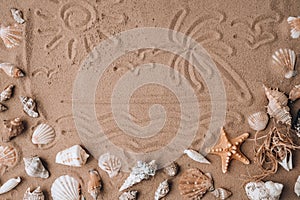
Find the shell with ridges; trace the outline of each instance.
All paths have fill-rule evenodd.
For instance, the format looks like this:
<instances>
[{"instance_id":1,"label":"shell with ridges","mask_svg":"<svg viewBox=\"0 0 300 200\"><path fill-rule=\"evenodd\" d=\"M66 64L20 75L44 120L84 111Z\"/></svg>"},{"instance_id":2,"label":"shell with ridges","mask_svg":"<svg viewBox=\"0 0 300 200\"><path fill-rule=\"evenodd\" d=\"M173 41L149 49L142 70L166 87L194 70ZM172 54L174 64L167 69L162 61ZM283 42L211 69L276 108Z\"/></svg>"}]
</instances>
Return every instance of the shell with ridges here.
<instances>
[{"instance_id":1,"label":"shell with ridges","mask_svg":"<svg viewBox=\"0 0 300 200\"><path fill-rule=\"evenodd\" d=\"M6 27L2 25L0 27L0 37L3 41L4 45L8 48L12 48L16 46L19 46L21 42L22 38L22 31L21 27L20 27L15 24L14 26L8 26Z\"/></svg>"},{"instance_id":2,"label":"shell with ridges","mask_svg":"<svg viewBox=\"0 0 300 200\"><path fill-rule=\"evenodd\" d=\"M269 101L273 101L273 100L278 102L281 106L286 106L288 102L288 99L286 95L282 92L281 92L277 89L275 89L269 88L264 85L263 86L264 90L267 98L268 98Z\"/></svg>"},{"instance_id":3,"label":"shell with ridges","mask_svg":"<svg viewBox=\"0 0 300 200\"><path fill-rule=\"evenodd\" d=\"M297 38L300 36L300 18L298 17L288 17L287 21L289 24L291 28L291 37L296 39Z\"/></svg>"},{"instance_id":4,"label":"shell with ridges","mask_svg":"<svg viewBox=\"0 0 300 200\"><path fill-rule=\"evenodd\" d=\"M1 102L9 100L12 96L14 85L8 85L0 94L0 100Z\"/></svg>"},{"instance_id":5,"label":"shell with ridges","mask_svg":"<svg viewBox=\"0 0 300 200\"><path fill-rule=\"evenodd\" d=\"M8 120L4 120L4 125L7 130L5 133L4 140L6 142L10 141L13 137L15 137L19 135L23 132L24 128L24 126L22 120L19 118L14 118L16 119Z\"/></svg>"},{"instance_id":6,"label":"shell with ridges","mask_svg":"<svg viewBox=\"0 0 300 200\"><path fill-rule=\"evenodd\" d=\"M169 187L168 180L164 180L166 181L161 182L155 193L154 200L159 200L164 197L168 194L170 190Z\"/></svg>"},{"instance_id":7,"label":"shell with ridges","mask_svg":"<svg viewBox=\"0 0 300 200\"><path fill-rule=\"evenodd\" d=\"M188 154L188 157L197 162L206 164L210 164L210 162L201 154L197 152L196 151L191 149L186 149L188 150L184 150L184 152L187 156Z\"/></svg>"},{"instance_id":8,"label":"shell with ridges","mask_svg":"<svg viewBox=\"0 0 300 200\"><path fill-rule=\"evenodd\" d=\"M33 133L32 138L32 142L33 144L44 145L48 144L54 141L56 135L54 130L50 125L46 124L41 124L39 125L38 125Z\"/></svg>"},{"instance_id":9,"label":"shell with ridges","mask_svg":"<svg viewBox=\"0 0 300 200\"><path fill-rule=\"evenodd\" d=\"M292 89L289 94L289 99L293 101L294 101L300 98L300 85L295 85Z\"/></svg>"},{"instance_id":10,"label":"shell with ridges","mask_svg":"<svg viewBox=\"0 0 300 200\"><path fill-rule=\"evenodd\" d=\"M88 189L88 194L89 192L91 196L92 196L94 200L97 200L98 195L99 196L102 185L101 183L101 179L99 174L96 170L92 169L93 170L89 170L89 174Z\"/></svg>"},{"instance_id":11,"label":"shell with ridges","mask_svg":"<svg viewBox=\"0 0 300 200\"><path fill-rule=\"evenodd\" d=\"M0 103L0 112L4 112L5 111L9 109L4 105Z\"/></svg>"},{"instance_id":12,"label":"shell with ridges","mask_svg":"<svg viewBox=\"0 0 300 200\"><path fill-rule=\"evenodd\" d=\"M295 70L296 56L295 52L293 50L289 49L279 49L279 50L275 52L272 56L274 65L278 66L279 67L283 67L283 68L285 72L285 78L289 79L290 78L296 75L297 75L297 71Z\"/></svg>"},{"instance_id":13,"label":"shell with ridges","mask_svg":"<svg viewBox=\"0 0 300 200\"><path fill-rule=\"evenodd\" d=\"M299 175L296 182L295 181L294 192L298 195L296 196L300 197L300 175Z\"/></svg>"},{"instance_id":14,"label":"shell with ridges","mask_svg":"<svg viewBox=\"0 0 300 200\"><path fill-rule=\"evenodd\" d=\"M1 69L9 76L15 78L20 78L25 76L24 73L18 68L14 66L16 65L9 63L0 63L0 69Z\"/></svg>"},{"instance_id":15,"label":"shell with ridges","mask_svg":"<svg viewBox=\"0 0 300 200\"><path fill-rule=\"evenodd\" d=\"M137 196L138 191L137 193L137 191L127 191L129 192L124 192L123 194L119 196L119 200L136 200Z\"/></svg>"},{"instance_id":16,"label":"shell with ridges","mask_svg":"<svg viewBox=\"0 0 300 200\"><path fill-rule=\"evenodd\" d=\"M65 165L70 166L76 167L80 167L86 164L86 162L89 156L85 151L80 145L75 145L56 154L56 163Z\"/></svg>"},{"instance_id":17,"label":"shell with ridges","mask_svg":"<svg viewBox=\"0 0 300 200\"><path fill-rule=\"evenodd\" d=\"M23 200L44 200L45 198L43 193L41 189L39 188L41 187L37 187L34 191L31 192L31 190L29 187L26 191L24 195Z\"/></svg>"},{"instance_id":18,"label":"shell with ridges","mask_svg":"<svg viewBox=\"0 0 300 200\"><path fill-rule=\"evenodd\" d=\"M13 17L16 22L20 24L23 24L25 21L23 17L23 15L22 11L19 10L15 8L11 8L11 10L10 10Z\"/></svg>"},{"instance_id":19,"label":"shell with ridges","mask_svg":"<svg viewBox=\"0 0 300 200\"><path fill-rule=\"evenodd\" d=\"M23 158L23 160L25 164L25 170L28 175L32 177L47 178L49 177L49 173L44 166L39 157L35 156L27 158Z\"/></svg>"},{"instance_id":20,"label":"shell with ridges","mask_svg":"<svg viewBox=\"0 0 300 200\"><path fill-rule=\"evenodd\" d=\"M258 131L261 131L265 129L269 121L269 116L264 112L260 112L262 111L254 113L250 115L249 115L248 119L248 123L251 129Z\"/></svg>"},{"instance_id":21,"label":"shell with ridges","mask_svg":"<svg viewBox=\"0 0 300 200\"><path fill-rule=\"evenodd\" d=\"M53 199L54 200L79 200L80 198L80 192L81 188L80 185L76 179L68 175L63 175L65 176L61 176L55 180L51 187L51 195Z\"/></svg>"},{"instance_id":22,"label":"shell with ridges","mask_svg":"<svg viewBox=\"0 0 300 200\"><path fill-rule=\"evenodd\" d=\"M178 164L176 162L172 162L172 163L164 168L164 173L165 173L170 176L173 177L177 175L179 168Z\"/></svg>"},{"instance_id":23,"label":"shell with ridges","mask_svg":"<svg viewBox=\"0 0 300 200\"><path fill-rule=\"evenodd\" d=\"M14 147L10 146L2 146L1 144L0 149L0 166L12 167L13 166L17 163L18 157L18 153L16 149Z\"/></svg>"},{"instance_id":24,"label":"shell with ridges","mask_svg":"<svg viewBox=\"0 0 300 200\"><path fill-rule=\"evenodd\" d=\"M99 157L98 164L101 169L107 172L110 178L114 177L115 176L119 173L120 170L122 165L121 164L121 160L117 157L109 153L105 153Z\"/></svg>"},{"instance_id":25,"label":"shell with ridges","mask_svg":"<svg viewBox=\"0 0 300 200\"><path fill-rule=\"evenodd\" d=\"M219 188L215 189L215 190L211 192L217 199L224 200L230 197L232 194L229 190L222 188Z\"/></svg>"},{"instance_id":26,"label":"shell with ridges","mask_svg":"<svg viewBox=\"0 0 300 200\"><path fill-rule=\"evenodd\" d=\"M21 181L21 178L19 177L15 178L12 178L10 179L6 182L0 187L0 194L3 194L8 192L15 188Z\"/></svg>"},{"instance_id":27,"label":"shell with ridges","mask_svg":"<svg viewBox=\"0 0 300 200\"><path fill-rule=\"evenodd\" d=\"M37 111L36 110L36 103L32 98L28 97L20 96L20 100L23 106L23 109L26 114L31 117L35 118L39 117L39 115Z\"/></svg>"}]
</instances>

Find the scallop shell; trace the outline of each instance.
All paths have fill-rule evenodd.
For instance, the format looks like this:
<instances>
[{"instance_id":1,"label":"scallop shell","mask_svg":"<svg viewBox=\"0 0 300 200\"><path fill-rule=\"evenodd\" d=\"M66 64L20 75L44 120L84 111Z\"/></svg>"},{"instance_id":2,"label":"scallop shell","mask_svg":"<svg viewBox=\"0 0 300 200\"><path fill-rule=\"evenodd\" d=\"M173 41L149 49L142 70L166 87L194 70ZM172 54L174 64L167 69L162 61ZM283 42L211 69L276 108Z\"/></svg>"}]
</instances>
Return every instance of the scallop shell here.
<instances>
[{"instance_id":1,"label":"scallop shell","mask_svg":"<svg viewBox=\"0 0 300 200\"><path fill-rule=\"evenodd\" d=\"M269 88L264 85L263 86L263 87L265 91L265 93L269 101L276 101L282 106L286 106L288 102L288 99L286 95L282 92L281 92L277 89L275 89Z\"/></svg>"},{"instance_id":2,"label":"scallop shell","mask_svg":"<svg viewBox=\"0 0 300 200\"><path fill-rule=\"evenodd\" d=\"M300 98L300 85L295 85L292 89L289 94L289 99L293 101L294 101Z\"/></svg>"},{"instance_id":3,"label":"scallop shell","mask_svg":"<svg viewBox=\"0 0 300 200\"><path fill-rule=\"evenodd\" d=\"M0 166L12 167L13 166L17 163L18 159L18 153L16 149L14 147L10 146L2 146L1 144L0 149Z\"/></svg>"},{"instance_id":4,"label":"scallop shell","mask_svg":"<svg viewBox=\"0 0 300 200\"><path fill-rule=\"evenodd\" d=\"M166 180L162 182L159 185L159 186L156 191L155 194L154 200L159 200L164 197L168 194L170 190L169 187L168 180Z\"/></svg>"},{"instance_id":5,"label":"scallop shell","mask_svg":"<svg viewBox=\"0 0 300 200\"><path fill-rule=\"evenodd\" d=\"M202 198L203 195L208 191L212 191L214 190L213 181L210 175L208 174L204 174L203 172L196 168L193 168L186 170L181 176L179 180L179 186L180 194L187 198L188 199L194 200Z\"/></svg>"},{"instance_id":6,"label":"scallop shell","mask_svg":"<svg viewBox=\"0 0 300 200\"><path fill-rule=\"evenodd\" d=\"M173 177L177 175L179 168L178 164L176 162L172 162L172 163L164 168L164 173L165 173L170 176Z\"/></svg>"},{"instance_id":7,"label":"scallop shell","mask_svg":"<svg viewBox=\"0 0 300 200\"><path fill-rule=\"evenodd\" d=\"M32 142L33 144L44 145L48 144L54 141L56 135L54 130L50 125L46 124L41 124L39 125L38 125L33 133L32 138Z\"/></svg>"},{"instance_id":8,"label":"scallop shell","mask_svg":"<svg viewBox=\"0 0 300 200\"><path fill-rule=\"evenodd\" d=\"M1 102L9 100L12 96L14 85L10 85L6 87L0 94L0 100Z\"/></svg>"},{"instance_id":9,"label":"scallop shell","mask_svg":"<svg viewBox=\"0 0 300 200\"><path fill-rule=\"evenodd\" d=\"M250 200L264 200L266 199L271 200L279 200L283 187L283 185L279 183L275 183L271 181L264 182L260 181L261 182L250 182L245 185L245 189L247 196Z\"/></svg>"},{"instance_id":10,"label":"scallop shell","mask_svg":"<svg viewBox=\"0 0 300 200\"><path fill-rule=\"evenodd\" d=\"M45 198L43 193L40 188L41 187L37 187L32 193L30 188L29 187L26 191L24 195L23 200L44 200Z\"/></svg>"},{"instance_id":11,"label":"scallop shell","mask_svg":"<svg viewBox=\"0 0 300 200\"><path fill-rule=\"evenodd\" d=\"M55 180L51 187L51 195L53 200L79 200L80 198L80 192L81 188L80 185L76 179L68 175L63 175L65 176L61 176Z\"/></svg>"},{"instance_id":12,"label":"scallop shell","mask_svg":"<svg viewBox=\"0 0 300 200\"><path fill-rule=\"evenodd\" d=\"M9 109L4 105L0 103L0 112L4 112L5 111Z\"/></svg>"},{"instance_id":13,"label":"scallop shell","mask_svg":"<svg viewBox=\"0 0 300 200\"><path fill-rule=\"evenodd\" d=\"M25 76L25 75L19 68L15 67L16 66L10 63L0 63L0 69L1 69L9 76L15 78L20 78Z\"/></svg>"},{"instance_id":14,"label":"scallop shell","mask_svg":"<svg viewBox=\"0 0 300 200\"><path fill-rule=\"evenodd\" d=\"M278 66L279 67L283 67L283 68L285 72L285 78L289 79L290 78L296 75L297 75L297 71L295 70L296 56L295 52L293 50L289 49L279 49L279 50L275 52L272 56L274 65Z\"/></svg>"},{"instance_id":15,"label":"scallop shell","mask_svg":"<svg viewBox=\"0 0 300 200\"><path fill-rule=\"evenodd\" d=\"M16 119L8 120L4 120L4 125L6 129L7 129L6 134L4 137L4 141L6 142L10 141L13 137L15 137L19 135L23 132L24 128L24 126L22 120L19 118L14 118Z\"/></svg>"},{"instance_id":16,"label":"scallop shell","mask_svg":"<svg viewBox=\"0 0 300 200\"><path fill-rule=\"evenodd\" d=\"M22 29L15 24L14 26L10 26L4 27L6 26L1 25L0 30L0 37L3 41L4 45L8 48L12 48L16 46L19 46L21 42L22 38Z\"/></svg>"},{"instance_id":17,"label":"scallop shell","mask_svg":"<svg viewBox=\"0 0 300 200\"><path fill-rule=\"evenodd\" d=\"M75 145L71 147L60 152L56 155L56 163L65 165L70 166L76 167L80 167L86 164L86 162L89 156L85 151L80 145Z\"/></svg>"},{"instance_id":18,"label":"scallop shell","mask_svg":"<svg viewBox=\"0 0 300 200\"><path fill-rule=\"evenodd\" d=\"M27 158L23 158L23 160L25 164L25 170L28 175L32 177L34 177L45 178L45 179L49 177L49 173L44 166L39 157L35 156Z\"/></svg>"},{"instance_id":19,"label":"scallop shell","mask_svg":"<svg viewBox=\"0 0 300 200\"><path fill-rule=\"evenodd\" d=\"M194 150L190 149L186 150L184 150L184 153L193 160L197 162L206 164L210 164L210 163L203 155L199 153Z\"/></svg>"},{"instance_id":20,"label":"scallop shell","mask_svg":"<svg viewBox=\"0 0 300 200\"><path fill-rule=\"evenodd\" d=\"M119 172L121 168L121 160L117 157L113 155L109 154L111 153L108 153L104 154L99 157L98 164L101 169L107 172L110 178L111 178L117 175Z\"/></svg>"},{"instance_id":21,"label":"scallop shell","mask_svg":"<svg viewBox=\"0 0 300 200\"><path fill-rule=\"evenodd\" d=\"M35 101L31 98L30 97L26 97L20 96L20 100L23 106L23 109L26 114L31 117L35 118L39 117L39 115L37 111L36 110L36 105Z\"/></svg>"},{"instance_id":22,"label":"scallop shell","mask_svg":"<svg viewBox=\"0 0 300 200\"><path fill-rule=\"evenodd\" d=\"M94 200L97 200L98 195L99 196L101 188L102 188L101 179L99 174L96 170L92 169L94 170L89 170L89 174L88 189L88 194L89 192L91 196L92 196Z\"/></svg>"},{"instance_id":23,"label":"scallop shell","mask_svg":"<svg viewBox=\"0 0 300 200\"><path fill-rule=\"evenodd\" d=\"M300 18L298 17L288 17L287 21L289 24L291 28L291 37L294 38L298 38L300 35Z\"/></svg>"},{"instance_id":24,"label":"scallop shell","mask_svg":"<svg viewBox=\"0 0 300 200\"><path fill-rule=\"evenodd\" d=\"M136 200L137 198L137 193L139 192L135 191L127 191L129 192L124 192L120 197L119 195L119 200Z\"/></svg>"},{"instance_id":25,"label":"scallop shell","mask_svg":"<svg viewBox=\"0 0 300 200\"><path fill-rule=\"evenodd\" d=\"M10 179L6 182L0 187L0 194L3 194L8 192L15 188L21 181L21 178L19 177L15 178L12 178Z\"/></svg>"},{"instance_id":26,"label":"scallop shell","mask_svg":"<svg viewBox=\"0 0 300 200\"><path fill-rule=\"evenodd\" d=\"M296 196L300 197L300 175L299 175L296 182L294 188L294 192L298 195Z\"/></svg>"},{"instance_id":27,"label":"scallop shell","mask_svg":"<svg viewBox=\"0 0 300 200\"><path fill-rule=\"evenodd\" d=\"M22 11L19 10L15 8L13 8L10 10L13 17L16 22L20 24L23 24L25 21L23 17L23 15Z\"/></svg>"},{"instance_id":28,"label":"scallop shell","mask_svg":"<svg viewBox=\"0 0 300 200\"><path fill-rule=\"evenodd\" d=\"M251 114L248 118L248 123L251 129L255 130L256 131L261 131L265 129L269 121L269 116L264 112L258 112Z\"/></svg>"},{"instance_id":29,"label":"scallop shell","mask_svg":"<svg viewBox=\"0 0 300 200\"><path fill-rule=\"evenodd\" d=\"M232 194L230 191L223 188L219 188L215 189L215 190L211 192L217 199L224 200L230 197Z\"/></svg>"}]
</instances>

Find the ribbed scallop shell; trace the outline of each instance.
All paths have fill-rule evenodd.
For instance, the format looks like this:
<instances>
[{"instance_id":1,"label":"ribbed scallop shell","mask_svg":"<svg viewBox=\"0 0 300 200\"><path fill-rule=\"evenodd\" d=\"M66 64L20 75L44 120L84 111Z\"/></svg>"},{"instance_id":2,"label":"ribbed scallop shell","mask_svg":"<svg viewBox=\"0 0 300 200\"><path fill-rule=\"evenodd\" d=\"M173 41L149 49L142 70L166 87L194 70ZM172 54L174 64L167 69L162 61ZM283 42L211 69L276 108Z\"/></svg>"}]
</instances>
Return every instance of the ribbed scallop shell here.
<instances>
[{"instance_id":1,"label":"ribbed scallop shell","mask_svg":"<svg viewBox=\"0 0 300 200\"><path fill-rule=\"evenodd\" d=\"M0 63L0 69L1 69L9 76L15 78L20 78L25 76L24 74L19 68L15 67L16 66L10 63Z\"/></svg>"},{"instance_id":2,"label":"ribbed scallop shell","mask_svg":"<svg viewBox=\"0 0 300 200\"><path fill-rule=\"evenodd\" d=\"M92 196L94 200L97 200L98 195L99 196L101 188L102 188L101 179L99 174L96 170L92 169L94 170L89 170L89 174L88 189L88 193Z\"/></svg>"},{"instance_id":3,"label":"ribbed scallop shell","mask_svg":"<svg viewBox=\"0 0 300 200\"><path fill-rule=\"evenodd\" d=\"M292 89L289 94L289 99L293 101L294 101L300 98L300 85L295 85Z\"/></svg>"},{"instance_id":4,"label":"ribbed scallop shell","mask_svg":"<svg viewBox=\"0 0 300 200\"><path fill-rule=\"evenodd\" d=\"M258 131L261 131L265 129L269 121L269 116L264 112L258 112L251 114L248 118L248 123L251 129Z\"/></svg>"},{"instance_id":5,"label":"ribbed scallop shell","mask_svg":"<svg viewBox=\"0 0 300 200\"><path fill-rule=\"evenodd\" d=\"M137 198L137 193L139 192L135 191L127 191L129 192L124 192L123 194L119 196L119 200L136 200Z\"/></svg>"},{"instance_id":6,"label":"ribbed scallop shell","mask_svg":"<svg viewBox=\"0 0 300 200\"><path fill-rule=\"evenodd\" d=\"M25 164L25 170L28 175L32 177L47 178L49 177L49 173L44 166L39 157L35 156L27 158L23 158L23 160Z\"/></svg>"},{"instance_id":7,"label":"ribbed scallop shell","mask_svg":"<svg viewBox=\"0 0 300 200\"><path fill-rule=\"evenodd\" d=\"M10 167L14 166L17 162L18 158L18 153L16 149L14 147L10 146L2 146L1 144L0 149L0 166L5 166Z\"/></svg>"},{"instance_id":8,"label":"ribbed scallop shell","mask_svg":"<svg viewBox=\"0 0 300 200\"><path fill-rule=\"evenodd\" d=\"M300 35L300 18L298 17L288 17L287 21L289 24L291 28L291 37L294 38L298 38Z\"/></svg>"},{"instance_id":9,"label":"ribbed scallop shell","mask_svg":"<svg viewBox=\"0 0 300 200\"><path fill-rule=\"evenodd\" d=\"M181 176L179 180L179 186L180 194L189 199L196 200L202 198L202 197L207 191L211 191L214 190L212 178L208 174L206 175L198 169L196 168L193 168L186 170Z\"/></svg>"},{"instance_id":10,"label":"ribbed scallop shell","mask_svg":"<svg viewBox=\"0 0 300 200\"><path fill-rule=\"evenodd\" d=\"M15 178L12 178L10 179L6 182L0 187L0 194L3 194L8 192L15 188L21 181L21 178L19 177Z\"/></svg>"},{"instance_id":11,"label":"ribbed scallop shell","mask_svg":"<svg viewBox=\"0 0 300 200\"><path fill-rule=\"evenodd\" d=\"M4 112L5 111L9 109L4 105L0 103L0 112Z\"/></svg>"},{"instance_id":12,"label":"ribbed scallop shell","mask_svg":"<svg viewBox=\"0 0 300 200\"><path fill-rule=\"evenodd\" d=\"M45 198L43 193L41 189L39 188L41 187L37 187L32 193L30 188L29 187L26 191L24 195L23 200L44 200Z\"/></svg>"},{"instance_id":13,"label":"ribbed scallop shell","mask_svg":"<svg viewBox=\"0 0 300 200\"><path fill-rule=\"evenodd\" d=\"M23 132L24 128L24 126L22 120L19 118L14 118L16 119L8 120L4 120L4 125L6 129L5 135L4 137L4 141L6 142L10 141L13 137L15 137L19 135Z\"/></svg>"},{"instance_id":14,"label":"ribbed scallop shell","mask_svg":"<svg viewBox=\"0 0 300 200\"><path fill-rule=\"evenodd\" d=\"M176 162L172 162L172 163L164 168L164 173L165 173L170 176L173 177L177 175L179 168L178 164Z\"/></svg>"},{"instance_id":15,"label":"ribbed scallop shell","mask_svg":"<svg viewBox=\"0 0 300 200\"><path fill-rule=\"evenodd\" d=\"M16 25L12 26L8 26L6 27L2 25L0 27L0 37L3 41L4 45L8 48L12 48L16 46L19 46L22 40L22 31L21 27L20 27Z\"/></svg>"},{"instance_id":16,"label":"ribbed scallop shell","mask_svg":"<svg viewBox=\"0 0 300 200\"><path fill-rule=\"evenodd\" d=\"M300 175L299 175L296 182L294 188L294 192L298 195L296 196L300 197Z\"/></svg>"},{"instance_id":17,"label":"ribbed scallop shell","mask_svg":"<svg viewBox=\"0 0 300 200\"><path fill-rule=\"evenodd\" d=\"M217 199L224 200L230 197L232 194L230 191L223 188L219 188L215 189L215 190L211 192Z\"/></svg>"},{"instance_id":18,"label":"ribbed scallop shell","mask_svg":"<svg viewBox=\"0 0 300 200\"><path fill-rule=\"evenodd\" d=\"M63 175L65 176L60 176L60 177L56 179L52 185L51 190L51 195L53 200L79 200L80 198L80 185L76 179L68 175Z\"/></svg>"},{"instance_id":19,"label":"ribbed scallop shell","mask_svg":"<svg viewBox=\"0 0 300 200\"><path fill-rule=\"evenodd\" d=\"M36 104L36 103L32 98L28 97L20 96L20 100L23 106L23 109L26 114L31 117L35 118L39 117L39 115L37 111Z\"/></svg>"},{"instance_id":20,"label":"ribbed scallop shell","mask_svg":"<svg viewBox=\"0 0 300 200\"><path fill-rule=\"evenodd\" d=\"M283 67L283 68L285 72L285 78L289 79L290 78L296 75L298 73L295 71L296 55L294 51L290 49L280 49L277 51L272 55L273 61L274 64L279 67Z\"/></svg>"},{"instance_id":21,"label":"ribbed scallop shell","mask_svg":"<svg viewBox=\"0 0 300 200\"><path fill-rule=\"evenodd\" d=\"M12 96L14 85L8 85L0 94L0 100L1 102L9 100Z\"/></svg>"},{"instance_id":22,"label":"ribbed scallop shell","mask_svg":"<svg viewBox=\"0 0 300 200\"><path fill-rule=\"evenodd\" d=\"M76 167L80 167L86 164L86 162L89 156L85 151L80 145L75 145L73 146L58 153L57 152L56 159L56 163L65 165L70 166Z\"/></svg>"},{"instance_id":23,"label":"ribbed scallop shell","mask_svg":"<svg viewBox=\"0 0 300 200\"><path fill-rule=\"evenodd\" d=\"M269 88L264 85L263 85L265 92L266 95L269 101L276 100L280 105L285 106L287 105L288 101L288 99L286 95L282 92L281 92L277 89L273 89Z\"/></svg>"},{"instance_id":24,"label":"ribbed scallop shell","mask_svg":"<svg viewBox=\"0 0 300 200\"><path fill-rule=\"evenodd\" d=\"M155 193L154 200L159 200L166 196L169 192L170 191L169 187L168 180L164 180L166 181L161 182Z\"/></svg>"},{"instance_id":25,"label":"ribbed scallop shell","mask_svg":"<svg viewBox=\"0 0 300 200\"><path fill-rule=\"evenodd\" d=\"M33 133L32 138L32 142L33 144L44 145L48 144L54 141L56 135L54 130L50 125L46 124L41 124L39 125L38 125Z\"/></svg>"},{"instance_id":26,"label":"ribbed scallop shell","mask_svg":"<svg viewBox=\"0 0 300 200\"><path fill-rule=\"evenodd\" d=\"M109 154L111 153L108 153L104 154L99 157L98 164L101 169L107 172L110 178L114 177L115 176L119 173L120 170L122 165L121 164L121 160L117 157L113 155Z\"/></svg>"}]
</instances>

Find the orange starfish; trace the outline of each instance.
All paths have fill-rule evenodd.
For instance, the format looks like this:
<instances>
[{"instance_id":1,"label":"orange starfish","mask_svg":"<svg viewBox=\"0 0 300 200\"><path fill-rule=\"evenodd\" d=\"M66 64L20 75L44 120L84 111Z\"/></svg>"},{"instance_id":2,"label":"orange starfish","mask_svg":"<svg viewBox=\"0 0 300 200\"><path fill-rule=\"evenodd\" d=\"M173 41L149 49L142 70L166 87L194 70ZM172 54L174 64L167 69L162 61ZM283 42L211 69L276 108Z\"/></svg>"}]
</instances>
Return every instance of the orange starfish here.
<instances>
[{"instance_id":1,"label":"orange starfish","mask_svg":"<svg viewBox=\"0 0 300 200\"><path fill-rule=\"evenodd\" d=\"M210 153L215 154L220 156L222 161L222 169L223 173L226 173L230 162L233 159L238 160L245 164L249 164L250 162L246 156L240 151L240 147L243 142L249 137L249 133L245 133L237 137L232 139L228 139L227 133L225 132L223 126L221 129L221 134L218 142L214 147L213 146L209 152Z\"/></svg>"}]
</instances>

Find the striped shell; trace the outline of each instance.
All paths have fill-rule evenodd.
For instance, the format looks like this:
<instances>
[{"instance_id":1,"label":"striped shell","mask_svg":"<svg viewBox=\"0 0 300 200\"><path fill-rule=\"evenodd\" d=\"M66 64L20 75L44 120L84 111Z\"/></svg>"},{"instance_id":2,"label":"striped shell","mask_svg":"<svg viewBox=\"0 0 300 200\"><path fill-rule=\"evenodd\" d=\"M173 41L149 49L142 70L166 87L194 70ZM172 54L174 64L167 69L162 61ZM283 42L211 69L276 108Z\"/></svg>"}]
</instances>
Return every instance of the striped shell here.
<instances>
[{"instance_id":1,"label":"striped shell","mask_svg":"<svg viewBox=\"0 0 300 200\"><path fill-rule=\"evenodd\" d=\"M264 112L258 112L251 114L248 118L248 123L251 129L255 130L256 131L261 131L265 129L269 121L269 116Z\"/></svg>"},{"instance_id":2,"label":"striped shell","mask_svg":"<svg viewBox=\"0 0 300 200\"><path fill-rule=\"evenodd\" d=\"M115 176L119 173L120 170L122 165L121 164L121 160L117 157L109 153L105 153L99 157L98 164L101 169L108 173L109 177L111 178Z\"/></svg>"},{"instance_id":3,"label":"striped shell","mask_svg":"<svg viewBox=\"0 0 300 200\"><path fill-rule=\"evenodd\" d=\"M25 128L21 119L19 118L14 118L16 119L8 120L4 120L4 125L7 130L5 133L4 140L6 142L10 141L13 138L19 135L23 132L24 128Z\"/></svg>"},{"instance_id":4,"label":"striped shell","mask_svg":"<svg viewBox=\"0 0 300 200\"><path fill-rule=\"evenodd\" d=\"M34 191L31 192L31 190L29 187L26 191L24 195L23 200L44 200L45 198L43 193L40 188L41 187L37 187Z\"/></svg>"},{"instance_id":5,"label":"striped shell","mask_svg":"<svg viewBox=\"0 0 300 200\"><path fill-rule=\"evenodd\" d=\"M289 107L287 106L281 106L277 101L273 100L271 101L270 101L267 107L267 111L269 115L275 119L277 123L279 122L283 123L281 124L291 125L291 120L292 120L291 116L289 112Z\"/></svg>"},{"instance_id":6,"label":"striped shell","mask_svg":"<svg viewBox=\"0 0 300 200\"><path fill-rule=\"evenodd\" d=\"M292 89L289 94L289 99L292 101L294 101L300 98L300 85L295 85Z\"/></svg>"},{"instance_id":7,"label":"striped shell","mask_svg":"<svg viewBox=\"0 0 300 200\"><path fill-rule=\"evenodd\" d=\"M281 67L284 69L285 73L285 78L289 79L297 74L297 71L295 70L296 56L295 52L293 50L289 49L280 49L274 53L272 57L273 58L273 62L275 66Z\"/></svg>"},{"instance_id":8,"label":"striped shell","mask_svg":"<svg viewBox=\"0 0 300 200\"><path fill-rule=\"evenodd\" d=\"M80 185L76 179L68 175L63 175L65 176L61 176L55 180L51 187L51 195L53 200L79 200L80 198Z\"/></svg>"},{"instance_id":9,"label":"striped shell","mask_svg":"<svg viewBox=\"0 0 300 200\"><path fill-rule=\"evenodd\" d=\"M12 96L14 85L8 85L0 94L0 100L1 102L9 100Z\"/></svg>"},{"instance_id":10,"label":"striped shell","mask_svg":"<svg viewBox=\"0 0 300 200\"><path fill-rule=\"evenodd\" d=\"M16 25L12 26L8 26L6 27L2 25L0 27L0 37L3 41L4 45L8 48L12 48L16 46L19 46L21 42L22 38L22 32L23 32L21 28Z\"/></svg>"},{"instance_id":11,"label":"striped shell","mask_svg":"<svg viewBox=\"0 0 300 200\"><path fill-rule=\"evenodd\" d=\"M215 189L215 190L211 192L217 199L224 200L230 197L232 194L229 190L222 188L219 188Z\"/></svg>"},{"instance_id":12,"label":"striped shell","mask_svg":"<svg viewBox=\"0 0 300 200\"><path fill-rule=\"evenodd\" d=\"M265 91L266 97L267 97L269 101L276 100L280 105L285 106L287 105L288 101L288 99L286 95L282 92L281 92L277 89L273 89L269 88L264 85L263 86Z\"/></svg>"},{"instance_id":13,"label":"striped shell","mask_svg":"<svg viewBox=\"0 0 300 200\"><path fill-rule=\"evenodd\" d=\"M39 125L38 125L33 133L32 138L32 142L33 144L44 145L48 144L54 141L56 135L54 130L50 125L46 124L41 124Z\"/></svg>"},{"instance_id":14,"label":"striped shell","mask_svg":"<svg viewBox=\"0 0 300 200\"><path fill-rule=\"evenodd\" d=\"M289 24L291 28L291 37L294 38L298 38L300 35L300 18L298 17L288 17L287 21Z\"/></svg>"},{"instance_id":15,"label":"striped shell","mask_svg":"<svg viewBox=\"0 0 300 200\"><path fill-rule=\"evenodd\" d=\"M2 146L1 144L0 149L0 166L5 166L10 167L14 166L17 162L18 158L18 153L16 149L14 147L10 146Z\"/></svg>"},{"instance_id":16,"label":"striped shell","mask_svg":"<svg viewBox=\"0 0 300 200\"><path fill-rule=\"evenodd\" d=\"M23 159L25 166L25 170L27 174L31 177L45 178L45 179L49 177L49 173L44 166L39 157L35 156L32 157L24 158Z\"/></svg>"},{"instance_id":17,"label":"striped shell","mask_svg":"<svg viewBox=\"0 0 300 200\"><path fill-rule=\"evenodd\" d=\"M1 69L9 76L14 78L18 78L26 76L24 74L19 68L15 67L16 66L10 63L0 63L0 69Z\"/></svg>"},{"instance_id":18,"label":"striped shell","mask_svg":"<svg viewBox=\"0 0 300 200\"><path fill-rule=\"evenodd\" d=\"M0 194L3 194L8 192L15 188L21 181L21 178L19 177L15 178L12 178L10 179L6 182L0 187Z\"/></svg>"},{"instance_id":19,"label":"striped shell","mask_svg":"<svg viewBox=\"0 0 300 200\"><path fill-rule=\"evenodd\" d=\"M80 145L75 145L73 146L58 153L57 152L56 159L56 163L65 165L70 166L76 167L80 167L86 164L86 162L89 156L85 151Z\"/></svg>"}]
</instances>

